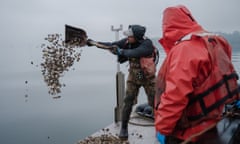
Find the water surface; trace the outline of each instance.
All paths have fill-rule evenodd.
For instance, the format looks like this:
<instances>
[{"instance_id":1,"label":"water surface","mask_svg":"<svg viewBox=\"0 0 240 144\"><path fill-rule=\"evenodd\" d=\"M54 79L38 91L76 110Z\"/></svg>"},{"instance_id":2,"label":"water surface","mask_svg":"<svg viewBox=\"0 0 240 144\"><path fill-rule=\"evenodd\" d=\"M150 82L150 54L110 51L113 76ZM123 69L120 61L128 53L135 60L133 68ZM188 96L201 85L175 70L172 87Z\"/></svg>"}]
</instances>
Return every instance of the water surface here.
<instances>
[{"instance_id":1,"label":"water surface","mask_svg":"<svg viewBox=\"0 0 240 144\"><path fill-rule=\"evenodd\" d=\"M66 73L63 80L67 85L62 91L60 99L53 99L48 93L40 71L16 72L4 73L0 75L0 92L0 143L5 144L73 144L100 129L108 125L114 121L114 108L116 104L115 95L115 75L116 71L112 70L101 70L97 71L77 69L77 70ZM233 57L233 63L239 75L240 69L240 51L234 48ZM141 88L139 99L139 103L146 101L145 94ZM160 49L160 61L158 67L159 68L165 56L163 51ZM125 66L121 69L127 74L127 67Z\"/></svg>"}]
</instances>

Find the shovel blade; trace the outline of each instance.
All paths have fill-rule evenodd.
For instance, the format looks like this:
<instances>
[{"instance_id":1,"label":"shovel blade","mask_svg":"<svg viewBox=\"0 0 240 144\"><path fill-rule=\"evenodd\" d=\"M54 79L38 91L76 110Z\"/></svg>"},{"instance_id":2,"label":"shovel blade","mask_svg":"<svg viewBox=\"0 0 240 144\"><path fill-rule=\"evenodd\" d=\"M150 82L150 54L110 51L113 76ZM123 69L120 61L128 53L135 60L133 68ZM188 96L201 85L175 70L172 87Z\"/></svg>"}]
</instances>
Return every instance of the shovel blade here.
<instances>
[{"instance_id":1,"label":"shovel blade","mask_svg":"<svg viewBox=\"0 0 240 144\"><path fill-rule=\"evenodd\" d=\"M87 35L85 31L86 30L80 29L82 28L77 28L69 25L65 25L65 43L76 46L85 46L87 41Z\"/></svg>"}]
</instances>

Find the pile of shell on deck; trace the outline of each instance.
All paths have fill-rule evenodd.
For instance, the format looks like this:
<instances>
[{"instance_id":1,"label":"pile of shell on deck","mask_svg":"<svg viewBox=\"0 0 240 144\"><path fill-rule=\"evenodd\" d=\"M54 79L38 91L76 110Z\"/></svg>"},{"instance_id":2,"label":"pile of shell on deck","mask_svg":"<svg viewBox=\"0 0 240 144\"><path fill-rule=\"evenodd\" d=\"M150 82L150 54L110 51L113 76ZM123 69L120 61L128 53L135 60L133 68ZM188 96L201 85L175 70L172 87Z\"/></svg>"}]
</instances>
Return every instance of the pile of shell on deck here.
<instances>
[{"instance_id":1,"label":"pile of shell on deck","mask_svg":"<svg viewBox=\"0 0 240 144\"><path fill-rule=\"evenodd\" d=\"M44 80L47 85L49 89L49 94L54 95L58 94L61 92L61 88L65 86L65 84L61 83L59 79L64 76L64 72L68 71L73 65L75 61L79 62L81 54L82 51L76 48L76 46L71 45L67 45L64 41L61 36L61 34L50 34L45 38L46 42L46 43L42 44L41 49L42 47L42 57L43 61L41 64L41 71L44 78Z\"/></svg>"},{"instance_id":2,"label":"pile of shell on deck","mask_svg":"<svg viewBox=\"0 0 240 144\"><path fill-rule=\"evenodd\" d=\"M77 144L129 144L129 142L128 141L124 141L118 138L117 134L113 135L110 131L109 128L104 128L100 131L104 134L102 134L98 136L90 136L86 138L85 139L78 142Z\"/></svg>"},{"instance_id":3,"label":"pile of shell on deck","mask_svg":"<svg viewBox=\"0 0 240 144\"><path fill-rule=\"evenodd\" d=\"M103 134L103 135L95 137L91 137L91 136L83 140L78 142L77 144L129 144L129 142L127 141L123 141L118 138L118 137L108 134Z\"/></svg>"}]
</instances>

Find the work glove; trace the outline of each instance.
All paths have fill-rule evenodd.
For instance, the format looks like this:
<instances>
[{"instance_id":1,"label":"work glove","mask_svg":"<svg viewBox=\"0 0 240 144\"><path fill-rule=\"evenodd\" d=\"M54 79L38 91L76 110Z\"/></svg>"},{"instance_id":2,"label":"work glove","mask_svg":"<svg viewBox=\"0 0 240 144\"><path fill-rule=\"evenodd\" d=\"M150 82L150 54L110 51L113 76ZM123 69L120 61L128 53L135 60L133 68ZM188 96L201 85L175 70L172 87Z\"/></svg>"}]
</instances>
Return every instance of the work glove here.
<instances>
[{"instance_id":1,"label":"work glove","mask_svg":"<svg viewBox=\"0 0 240 144\"><path fill-rule=\"evenodd\" d=\"M95 42L96 44L97 42L91 39L88 39L86 43L88 47L89 46L95 46Z\"/></svg>"},{"instance_id":2,"label":"work glove","mask_svg":"<svg viewBox=\"0 0 240 144\"><path fill-rule=\"evenodd\" d=\"M157 136L156 134L157 139L160 143L161 144L167 144L165 143L166 139L166 136L162 134L159 132L157 132Z\"/></svg>"},{"instance_id":3,"label":"work glove","mask_svg":"<svg viewBox=\"0 0 240 144\"><path fill-rule=\"evenodd\" d=\"M235 106L239 109L240 109L240 100L238 100L235 102Z\"/></svg>"},{"instance_id":4,"label":"work glove","mask_svg":"<svg viewBox=\"0 0 240 144\"><path fill-rule=\"evenodd\" d=\"M115 45L113 46L112 47L111 52L114 54L119 56L122 55L123 52L124 51L117 46Z\"/></svg>"},{"instance_id":5,"label":"work glove","mask_svg":"<svg viewBox=\"0 0 240 144\"><path fill-rule=\"evenodd\" d=\"M135 112L139 114L142 114L146 106L147 108L148 104L149 103L143 103L145 104L141 104L137 106Z\"/></svg>"},{"instance_id":6,"label":"work glove","mask_svg":"<svg viewBox=\"0 0 240 144\"><path fill-rule=\"evenodd\" d=\"M148 105L149 106L145 107L143 112L145 116L149 118L154 119L153 107L152 109L152 107Z\"/></svg>"}]
</instances>

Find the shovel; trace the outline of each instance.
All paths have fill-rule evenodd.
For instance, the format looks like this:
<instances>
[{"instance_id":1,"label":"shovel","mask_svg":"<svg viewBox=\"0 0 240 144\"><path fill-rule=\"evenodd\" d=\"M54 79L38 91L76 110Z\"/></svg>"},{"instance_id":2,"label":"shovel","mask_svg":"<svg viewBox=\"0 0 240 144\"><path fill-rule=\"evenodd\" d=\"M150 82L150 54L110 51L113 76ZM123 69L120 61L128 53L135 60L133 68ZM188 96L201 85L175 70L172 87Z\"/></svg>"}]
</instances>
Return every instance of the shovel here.
<instances>
[{"instance_id":1,"label":"shovel","mask_svg":"<svg viewBox=\"0 0 240 144\"><path fill-rule=\"evenodd\" d=\"M68 44L76 46L82 47L87 45L87 37L88 39L86 31L80 28L74 27L69 25L65 25L65 43ZM90 40L90 44L102 49L105 49L110 50L114 48L111 46L109 46L103 45L97 42L91 41Z\"/></svg>"}]
</instances>

